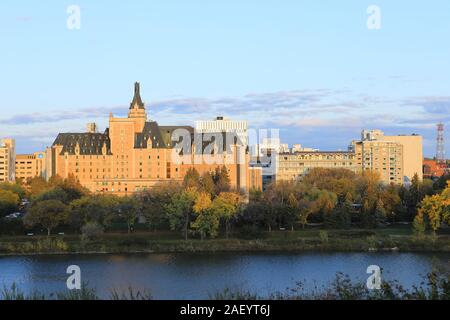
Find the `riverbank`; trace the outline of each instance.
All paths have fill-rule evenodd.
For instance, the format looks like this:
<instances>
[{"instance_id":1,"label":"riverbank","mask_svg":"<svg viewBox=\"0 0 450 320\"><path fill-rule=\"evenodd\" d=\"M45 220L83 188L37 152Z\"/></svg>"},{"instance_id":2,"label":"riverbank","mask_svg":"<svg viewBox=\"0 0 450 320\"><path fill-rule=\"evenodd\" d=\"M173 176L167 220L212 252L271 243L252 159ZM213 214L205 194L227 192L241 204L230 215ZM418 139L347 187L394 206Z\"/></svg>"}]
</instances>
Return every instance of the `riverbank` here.
<instances>
[{"instance_id":1,"label":"riverbank","mask_svg":"<svg viewBox=\"0 0 450 320\"><path fill-rule=\"evenodd\" d=\"M450 234L445 233L434 236L430 235L420 239L412 235L407 228L387 228L372 230L311 230L267 232L259 235L257 239L225 238L203 240L195 239L186 240L180 239L179 234L168 232L142 232L129 234L113 233L107 233L94 240L84 241L79 235L37 236L8 236L0 237L0 255L73 254L130 253L196 253L219 252L306 252L310 251L339 252L362 252L385 251L418 252L450 252Z\"/></svg>"}]
</instances>

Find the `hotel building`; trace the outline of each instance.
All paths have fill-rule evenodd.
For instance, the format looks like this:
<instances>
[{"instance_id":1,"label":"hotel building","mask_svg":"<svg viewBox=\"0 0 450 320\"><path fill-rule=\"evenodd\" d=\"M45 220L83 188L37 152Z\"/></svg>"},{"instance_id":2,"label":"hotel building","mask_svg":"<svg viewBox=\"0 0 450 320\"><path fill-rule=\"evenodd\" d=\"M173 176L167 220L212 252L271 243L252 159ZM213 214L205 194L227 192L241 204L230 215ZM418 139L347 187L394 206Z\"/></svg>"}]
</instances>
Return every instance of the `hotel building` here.
<instances>
[{"instance_id":1,"label":"hotel building","mask_svg":"<svg viewBox=\"0 0 450 320\"><path fill-rule=\"evenodd\" d=\"M259 188L261 177L258 170L249 169L249 155L246 146L234 135L229 135L220 130L214 137L224 138L222 147L217 147L216 140L203 141L204 133L197 133L191 126L160 126L156 121L148 121L146 110L141 98L139 83L136 83L133 98L129 108L128 117L124 118L114 117L111 113L109 119L109 127L102 133L97 133L90 125L87 133L60 133L51 147L52 168L51 173L65 178L72 174L79 179L80 183L93 192L111 193L124 195L150 188L158 183L171 180L181 181L188 170L194 167L200 174L214 170L218 167L225 166L228 170L232 188L247 192L253 188Z\"/></svg>"}]
</instances>

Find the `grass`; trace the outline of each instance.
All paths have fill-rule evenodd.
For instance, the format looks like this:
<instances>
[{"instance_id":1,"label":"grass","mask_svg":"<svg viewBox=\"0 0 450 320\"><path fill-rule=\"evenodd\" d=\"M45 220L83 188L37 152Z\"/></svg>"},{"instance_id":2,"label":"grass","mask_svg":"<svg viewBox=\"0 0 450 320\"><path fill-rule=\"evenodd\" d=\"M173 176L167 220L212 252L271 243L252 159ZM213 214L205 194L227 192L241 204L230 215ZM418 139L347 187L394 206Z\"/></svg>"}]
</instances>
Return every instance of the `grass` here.
<instances>
[{"instance_id":1,"label":"grass","mask_svg":"<svg viewBox=\"0 0 450 320\"><path fill-rule=\"evenodd\" d=\"M221 238L204 240L192 239L185 241L181 238L180 234L175 232L136 232L131 234L117 233L106 233L91 241L82 241L80 235L54 235L50 237L41 235L33 236L0 236L0 254L46 254L69 253L120 253L143 252L213 252L234 251L238 252L279 251L354 251L365 252L370 250L389 250L396 247L401 251L411 251L450 252L450 235L447 229L435 237L430 235L420 240L415 238L412 234L409 226L401 226L375 229L325 230L314 228L308 228L304 230L263 232L258 239L244 239L235 237L229 239Z\"/></svg>"},{"instance_id":2,"label":"grass","mask_svg":"<svg viewBox=\"0 0 450 320\"><path fill-rule=\"evenodd\" d=\"M365 283L352 281L348 275L338 273L334 281L327 286L317 287L310 289L306 289L305 283L299 282L295 283L294 287L288 288L283 292L272 292L265 296L243 289L233 289L227 288L209 295L210 300L302 300L450 300L450 275L431 273L426 277L420 286L415 286L410 289L405 289L402 285L395 281L383 282L379 290L368 290ZM0 300L99 300L101 299L94 289L89 288L86 284L79 290L59 292L52 293L47 295L42 293L36 292L29 294L24 293L14 284L9 288L4 287L0 292ZM119 292L112 290L107 300L152 300L153 298L147 291L141 292L129 288L128 291Z\"/></svg>"}]
</instances>

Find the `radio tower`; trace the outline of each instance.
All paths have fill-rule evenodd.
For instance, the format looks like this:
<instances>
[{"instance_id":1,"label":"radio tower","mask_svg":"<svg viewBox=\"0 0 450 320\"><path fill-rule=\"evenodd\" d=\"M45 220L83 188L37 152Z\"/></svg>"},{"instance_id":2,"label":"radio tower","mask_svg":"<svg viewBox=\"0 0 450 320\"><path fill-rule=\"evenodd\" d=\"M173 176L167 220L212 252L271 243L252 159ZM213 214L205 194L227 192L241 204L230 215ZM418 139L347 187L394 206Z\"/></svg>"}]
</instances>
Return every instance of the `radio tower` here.
<instances>
[{"instance_id":1,"label":"radio tower","mask_svg":"<svg viewBox=\"0 0 450 320\"><path fill-rule=\"evenodd\" d=\"M444 139L444 124L440 122L437 126L437 145L436 158L436 162L441 165L444 165L446 161L445 158Z\"/></svg>"}]
</instances>

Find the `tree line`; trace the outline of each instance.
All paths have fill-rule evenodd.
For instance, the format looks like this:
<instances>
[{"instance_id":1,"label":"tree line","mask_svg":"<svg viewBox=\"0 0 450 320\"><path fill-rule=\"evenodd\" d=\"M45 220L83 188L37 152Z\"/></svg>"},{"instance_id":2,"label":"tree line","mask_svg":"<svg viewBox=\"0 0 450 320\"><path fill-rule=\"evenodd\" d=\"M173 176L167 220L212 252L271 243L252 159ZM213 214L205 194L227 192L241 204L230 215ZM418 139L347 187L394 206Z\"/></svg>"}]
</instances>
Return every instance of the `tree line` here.
<instances>
[{"instance_id":1,"label":"tree line","mask_svg":"<svg viewBox=\"0 0 450 320\"><path fill-rule=\"evenodd\" d=\"M426 180L420 181L416 175L409 186L384 185L377 174L366 172L359 174L343 169L314 168L299 181L281 182L270 184L265 191L252 190L249 196L232 189L227 168L218 168L214 171L200 175L195 169L190 169L181 183L168 182L126 197L120 197L108 194L93 194L83 187L73 175L65 179L56 176L47 181L41 178L34 178L30 180L26 189L19 184L0 183L0 219L19 210L25 212L18 222L27 230L44 230L49 235L57 229L63 227L91 239L117 225L122 226L124 232L132 233L138 223L153 231L170 230L179 232L186 240L193 236L202 239L217 237L220 233L228 238L235 230L250 237L255 237L262 231L303 229L310 224L332 229L365 228L375 228L381 225L402 221L412 223L415 233L422 234L429 228L435 232L444 224L450 224L450 190L447 184L448 176L444 176L436 181ZM30 199L29 203L24 203L23 199ZM8 219L2 219L4 225Z\"/></svg>"}]
</instances>

